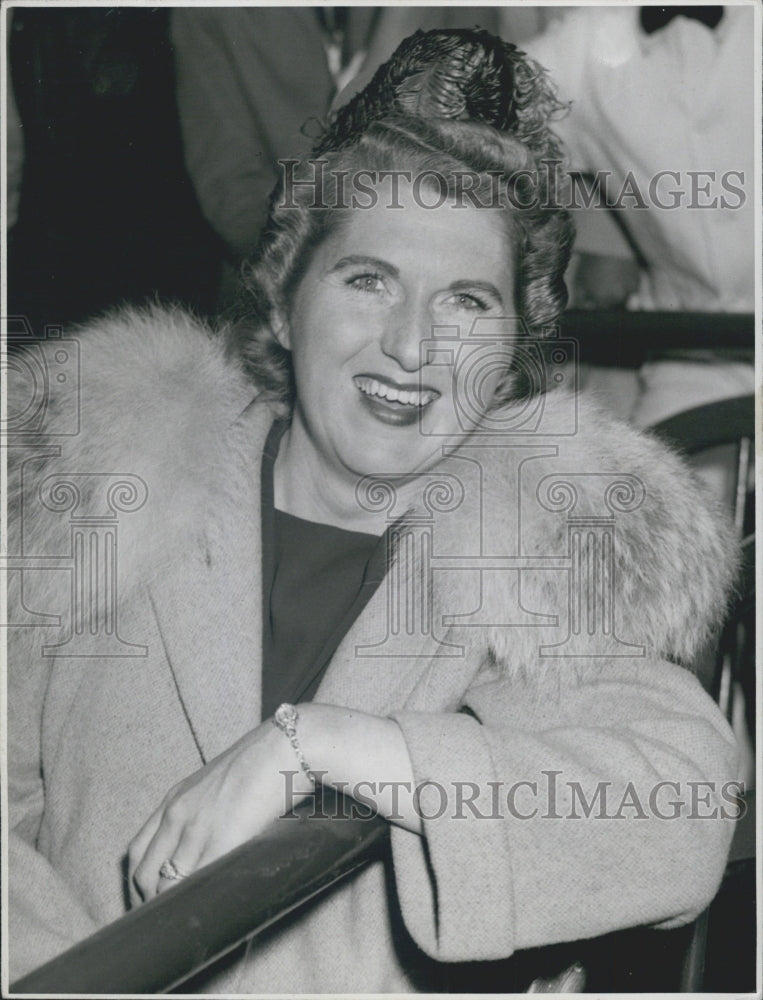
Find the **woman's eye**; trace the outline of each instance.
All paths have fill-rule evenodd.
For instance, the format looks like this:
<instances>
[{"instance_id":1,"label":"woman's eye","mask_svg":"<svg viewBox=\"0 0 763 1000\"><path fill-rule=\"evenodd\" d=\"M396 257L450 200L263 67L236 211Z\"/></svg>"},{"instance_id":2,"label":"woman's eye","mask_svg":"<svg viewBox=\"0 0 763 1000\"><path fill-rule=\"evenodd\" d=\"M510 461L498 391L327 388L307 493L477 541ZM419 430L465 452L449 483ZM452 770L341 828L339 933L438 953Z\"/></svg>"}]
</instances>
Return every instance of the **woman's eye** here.
<instances>
[{"instance_id":1,"label":"woman's eye","mask_svg":"<svg viewBox=\"0 0 763 1000\"><path fill-rule=\"evenodd\" d=\"M376 274L364 273L364 274L353 276L347 280L347 284L352 288L362 292L373 293L379 292L384 290L384 285L382 277Z\"/></svg>"},{"instance_id":2,"label":"woman's eye","mask_svg":"<svg viewBox=\"0 0 763 1000\"><path fill-rule=\"evenodd\" d=\"M483 311L489 309L489 304L484 300L470 293L458 293L453 296L451 300L459 309L477 311Z\"/></svg>"}]
</instances>

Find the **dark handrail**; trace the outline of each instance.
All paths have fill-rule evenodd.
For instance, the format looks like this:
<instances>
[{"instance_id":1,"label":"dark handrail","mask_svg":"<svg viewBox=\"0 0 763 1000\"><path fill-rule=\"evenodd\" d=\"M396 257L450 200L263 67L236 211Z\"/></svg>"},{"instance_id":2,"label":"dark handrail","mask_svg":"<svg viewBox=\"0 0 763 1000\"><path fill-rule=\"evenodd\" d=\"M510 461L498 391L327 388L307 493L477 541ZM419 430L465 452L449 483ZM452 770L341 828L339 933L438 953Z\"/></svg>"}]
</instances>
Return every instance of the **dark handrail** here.
<instances>
[{"instance_id":1,"label":"dark handrail","mask_svg":"<svg viewBox=\"0 0 763 1000\"><path fill-rule=\"evenodd\" d=\"M89 994L154 993L167 991L198 972L299 905L322 892L357 869L384 854L388 839L388 823L380 818L350 818L350 805L325 793L322 809L314 809L311 801L294 810L300 818L278 820L267 832L204 868L156 898L129 913L12 984L11 991L39 995L49 993Z\"/></svg>"},{"instance_id":2,"label":"dark handrail","mask_svg":"<svg viewBox=\"0 0 763 1000\"><path fill-rule=\"evenodd\" d=\"M691 312L570 309L563 315L559 324L562 336L574 337L589 351L594 352L598 349L612 348L613 343L625 349L635 349L646 353L682 349L717 349L752 350L754 346L755 319L753 313L705 313Z\"/></svg>"},{"instance_id":3,"label":"dark handrail","mask_svg":"<svg viewBox=\"0 0 763 1000\"><path fill-rule=\"evenodd\" d=\"M612 352L614 347L619 352L636 351L644 355L653 352L690 349L750 350L754 348L755 317L753 313L715 313L629 310L623 309L570 309L562 315L559 324L562 336L571 337L579 341L588 361L601 351ZM38 342L40 338L36 337L26 327L20 332L10 326L14 318L10 316L7 349L11 352ZM76 329L71 335L77 336Z\"/></svg>"},{"instance_id":4,"label":"dark handrail","mask_svg":"<svg viewBox=\"0 0 763 1000\"><path fill-rule=\"evenodd\" d=\"M650 431L691 456L719 445L737 443L745 437L753 438L755 433L755 396L749 394L713 402L682 411L650 427Z\"/></svg>"},{"instance_id":5,"label":"dark handrail","mask_svg":"<svg viewBox=\"0 0 763 1000\"><path fill-rule=\"evenodd\" d=\"M301 819L274 824L271 830L178 884L175 888L132 912L11 985L10 992L40 995L51 993L166 993L300 905L387 851L389 825L381 819L312 818L299 808ZM530 975L520 967L518 982L527 983L536 975L547 975L550 968L557 972L583 954L586 965L600 963L605 974L613 972L608 957L617 935L608 934L598 940L561 946L563 957L539 962L539 948L523 954L530 959ZM621 933L628 977L639 967L633 963L652 953L643 943L661 941L656 953L669 963L664 981L673 989L667 938L672 934L680 945L679 958L685 946L686 927L667 932L638 929ZM755 795L751 791L737 823L729 861L729 870L755 856ZM322 812L327 816L343 815L333 798L325 803ZM474 986L478 964L453 967L469 974L468 983ZM515 982L507 965L499 963L503 987ZM628 959L628 936L636 935L637 951ZM649 979L650 989L659 988Z\"/></svg>"}]
</instances>

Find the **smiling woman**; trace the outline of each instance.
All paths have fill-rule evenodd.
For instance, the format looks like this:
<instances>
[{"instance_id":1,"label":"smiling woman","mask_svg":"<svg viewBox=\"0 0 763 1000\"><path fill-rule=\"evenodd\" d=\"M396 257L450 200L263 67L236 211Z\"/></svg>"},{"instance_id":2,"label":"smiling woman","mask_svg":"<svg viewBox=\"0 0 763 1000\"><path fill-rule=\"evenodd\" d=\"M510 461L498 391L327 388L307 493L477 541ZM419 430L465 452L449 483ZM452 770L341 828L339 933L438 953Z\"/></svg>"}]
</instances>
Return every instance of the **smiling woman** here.
<instances>
[{"instance_id":1,"label":"smiling woman","mask_svg":"<svg viewBox=\"0 0 763 1000\"><path fill-rule=\"evenodd\" d=\"M447 329L450 336L467 343L476 316L494 319L495 359L501 357L485 399L490 399L503 371L508 370L515 324L513 316L514 283L512 261L496 210L455 212L449 204L431 210L416 204L409 189L402 194L402 211L392 212L382 203L367 211L354 211L350 220L333 231L313 253L287 315L276 322L278 342L291 353L298 393L294 419L284 438L275 471L276 502L279 507L314 520L347 525L348 515L373 520L372 513L358 509L354 499L358 477L376 474L415 475L433 467L440 459L443 446L455 446L470 430L459 423L452 366L442 364L432 349L437 330Z\"/></svg>"},{"instance_id":2,"label":"smiling woman","mask_svg":"<svg viewBox=\"0 0 763 1000\"><path fill-rule=\"evenodd\" d=\"M525 392L523 367L510 364L519 334L555 318L567 299L563 280L573 233L568 214L558 209L514 211L517 184L534 188L528 203L553 202L555 173L529 170L534 156L516 138L479 123L393 117L371 124L358 138L302 168L312 183L289 171L247 283L254 304L255 330L251 315L239 328L243 352L260 384L272 373L273 336L286 353L274 381L275 393L292 405L294 384L298 387L293 421L282 445L275 472L277 503L293 513L329 523L383 530L385 513L360 509L354 499L359 475L418 474L438 463L443 447L454 447L474 430L488 410ZM473 395L457 377L480 355L478 404L465 410L455 395ZM438 340L444 333L458 344L458 363L443 363L443 349ZM354 207L346 192L362 175L367 201ZM296 381L287 386L281 372L292 371ZM480 330L489 330L489 356ZM546 153L553 154L553 139L549 132Z\"/></svg>"},{"instance_id":3,"label":"smiling woman","mask_svg":"<svg viewBox=\"0 0 763 1000\"><path fill-rule=\"evenodd\" d=\"M12 630L10 662L10 952L14 977L262 831L321 781L371 804L391 825L392 855L281 923L251 955L246 949L207 973L203 987L215 992L394 992L445 988L448 962L502 960L516 951L642 924L669 925L692 919L717 890L732 830L725 794L736 767L732 733L687 666L721 617L736 558L729 533L674 454L584 407L570 390L540 391L569 372L572 347L557 337L549 356L535 337L561 310L572 225L551 191L557 171L535 169L559 152L547 121L556 104L543 72L512 47L480 32L452 31L413 36L320 140L321 180L277 191L266 236L245 275L242 316L216 333L176 310L117 313L81 333L81 432L55 450L42 432L31 456L19 447L13 506L21 551L52 557L49 568L26 574L14 621L34 610L64 621L59 643L33 626ZM648 801L669 785L672 813L602 815L579 803ZM72 385L51 385L46 402L50 433L70 410ZM100 567L94 537L104 509L111 512L105 571L81 580L82 566ZM143 500L130 504L108 477L127 469ZM370 198L352 208L342 181L362 173ZM691 811L703 783L704 823Z\"/></svg>"}]
</instances>

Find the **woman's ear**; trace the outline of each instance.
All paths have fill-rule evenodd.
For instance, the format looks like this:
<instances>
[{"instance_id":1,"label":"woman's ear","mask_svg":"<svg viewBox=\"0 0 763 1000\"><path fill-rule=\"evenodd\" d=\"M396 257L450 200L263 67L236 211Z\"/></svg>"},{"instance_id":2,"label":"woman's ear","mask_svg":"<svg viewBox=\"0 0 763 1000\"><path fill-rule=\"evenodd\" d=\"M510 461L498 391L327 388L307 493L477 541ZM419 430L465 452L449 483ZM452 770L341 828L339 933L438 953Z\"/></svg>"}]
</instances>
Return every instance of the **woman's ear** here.
<instances>
[{"instance_id":1,"label":"woman's ear","mask_svg":"<svg viewBox=\"0 0 763 1000\"><path fill-rule=\"evenodd\" d=\"M290 328L287 316L281 309L274 308L271 312L270 317L270 326L273 333L280 346L286 350L291 350Z\"/></svg>"}]
</instances>

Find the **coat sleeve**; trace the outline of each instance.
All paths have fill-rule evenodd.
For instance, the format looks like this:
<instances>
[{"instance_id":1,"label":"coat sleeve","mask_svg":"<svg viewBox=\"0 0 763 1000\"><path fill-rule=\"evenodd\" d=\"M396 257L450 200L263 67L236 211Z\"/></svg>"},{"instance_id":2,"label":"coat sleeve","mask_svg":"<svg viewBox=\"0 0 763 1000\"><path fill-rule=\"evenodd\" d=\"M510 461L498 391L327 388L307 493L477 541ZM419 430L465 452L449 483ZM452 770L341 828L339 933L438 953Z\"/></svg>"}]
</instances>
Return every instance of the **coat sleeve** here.
<instances>
[{"instance_id":1,"label":"coat sleeve","mask_svg":"<svg viewBox=\"0 0 763 1000\"><path fill-rule=\"evenodd\" d=\"M737 758L733 735L718 710L692 675L673 664L625 660L550 668L524 680L493 679L472 686L461 713L399 712L394 716L405 737L412 760L424 830L422 838L395 827L392 838L397 887L406 924L422 950L442 961L502 959L519 949L594 936L635 925L671 925L691 920L711 901L722 876L737 810L734 799Z\"/></svg>"},{"instance_id":2,"label":"coat sleeve","mask_svg":"<svg viewBox=\"0 0 763 1000\"><path fill-rule=\"evenodd\" d=\"M50 668L34 655L29 640L10 645L8 673L8 891L10 980L15 980L95 931L98 926L78 899L75 892L37 848L37 841L44 810L45 795L40 750L41 716Z\"/></svg>"}]
</instances>

